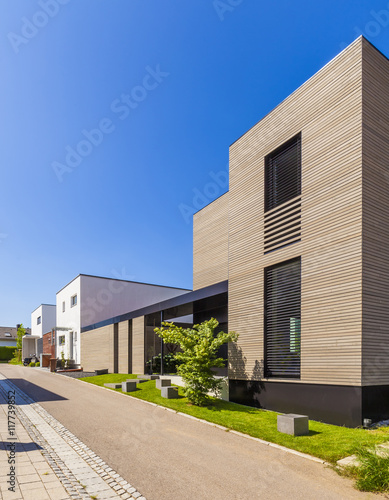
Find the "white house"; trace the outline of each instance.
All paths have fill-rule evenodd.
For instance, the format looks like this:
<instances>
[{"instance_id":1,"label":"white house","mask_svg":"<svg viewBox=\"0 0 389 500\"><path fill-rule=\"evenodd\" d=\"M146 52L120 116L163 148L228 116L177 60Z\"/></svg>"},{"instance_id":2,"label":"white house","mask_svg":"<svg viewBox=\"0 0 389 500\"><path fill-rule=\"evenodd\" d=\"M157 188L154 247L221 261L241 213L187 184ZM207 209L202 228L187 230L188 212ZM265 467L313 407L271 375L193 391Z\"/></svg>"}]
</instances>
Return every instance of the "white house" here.
<instances>
[{"instance_id":1,"label":"white house","mask_svg":"<svg viewBox=\"0 0 389 500\"><path fill-rule=\"evenodd\" d=\"M61 358L63 351L65 359L73 359L76 364L82 364L80 334L82 328L107 320L118 315L150 305L188 292L188 290L116 279L80 274L59 291L56 295L56 356Z\"/></svg>"},{"instance_id":2,"label":"white house","mask_svg":"<svg viewBox=\"0 0 389 500\"><path fill-rule=\"evenodd\" d=\"M30 334L26 333L22 340L22 358L28 357L34 354L39 358L40 355L43 351L43 343L42 339L44 335L52 331L56 323L56 306L49 304L40 304L31 314L31 330Z\"/></svg>"}]
</instances>

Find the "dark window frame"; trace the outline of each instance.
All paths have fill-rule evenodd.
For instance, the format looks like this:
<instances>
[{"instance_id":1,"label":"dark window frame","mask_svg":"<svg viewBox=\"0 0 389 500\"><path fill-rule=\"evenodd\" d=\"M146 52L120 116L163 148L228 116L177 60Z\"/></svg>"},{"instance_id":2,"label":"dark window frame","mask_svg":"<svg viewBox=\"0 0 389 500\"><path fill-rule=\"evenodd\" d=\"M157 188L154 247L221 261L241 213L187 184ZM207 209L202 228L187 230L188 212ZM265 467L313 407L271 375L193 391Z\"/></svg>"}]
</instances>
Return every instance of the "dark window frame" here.
<instances>
[{"instance_id":1,"label":"dark window frame","mask_svg":"<svg viewBox=\"0 0 389 500\"><path fill-rule=\"evenodd\" d=\"M301 273L302 261L301 256L269 266L264 269L264 345L265 377L275 379L279 378L284 379L301 379ZM291 269L292 265L298 262L299 264L298 274L299 278L298 284L292 282L285 288L285 279L283 276L280 282L280 288L272 292L280 294L280 300L272 303L282 311L277 321L281 324L283 319L285 325L287 314L285 316L285 310L291 310L295 316L298 333L292 340L291 333L292 324L290 320L294 318L289 316L289 337L285 331L278 332L270 332L269 326L270 322L269 315L270 311L269 302L270 298L269 289L269 279L268 274L275 270L283 267ZM294 288L299 288L299 296L289 297L289 303L285 303L285 296L288 296ZM277 343L278 353L273 349ZM276 366L276 359L280 365ZM289 353L287 353L287 345L289 348ZM274 324L278 322L274 320Z\"/></svg>"},{"instance_id":2,"label":"dark window frame","mask_svg":"<svg viewBox=\"0 0 389 500\"><path fill-rule=\"evenodd\" d=\"M267 155L265 158L265 192L264 196L265 202L265 213L295 198L301 194L302 146L302 134L300 132ZM292 161L287 155L294 154L295 151L297 158ZM290 182L294 175L294 168L297 175L293 182ZM282 160L289 163L282 165ZM281 165L277 165L276 161L281 162Z\"/></svg>"}]
</instances>

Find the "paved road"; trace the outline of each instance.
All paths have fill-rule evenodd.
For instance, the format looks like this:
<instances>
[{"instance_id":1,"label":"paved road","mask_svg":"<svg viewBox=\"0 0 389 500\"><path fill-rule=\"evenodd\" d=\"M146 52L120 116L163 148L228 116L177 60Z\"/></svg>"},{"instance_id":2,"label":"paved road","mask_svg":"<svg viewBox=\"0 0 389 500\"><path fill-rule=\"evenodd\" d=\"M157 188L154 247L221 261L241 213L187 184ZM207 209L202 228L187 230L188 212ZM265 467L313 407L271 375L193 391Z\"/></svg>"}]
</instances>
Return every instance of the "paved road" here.
<instances>
[{"instance_id":1,"label":"paved road","mask_svg":"<svg viewBox=\"0 0 389 500\"><path fill-rule=\"evenodd\" d=\"M129 397L63 376L29 368L1 364L0 371L16 385L38 402L50 413L136 488L149 500L191 500L280 499L329 500L378 498L377 495L363 494L353 489L351 482L340 477L330 469L322 465L277 449L272 448L145 403Z\"/></svg>"}]
</instances>

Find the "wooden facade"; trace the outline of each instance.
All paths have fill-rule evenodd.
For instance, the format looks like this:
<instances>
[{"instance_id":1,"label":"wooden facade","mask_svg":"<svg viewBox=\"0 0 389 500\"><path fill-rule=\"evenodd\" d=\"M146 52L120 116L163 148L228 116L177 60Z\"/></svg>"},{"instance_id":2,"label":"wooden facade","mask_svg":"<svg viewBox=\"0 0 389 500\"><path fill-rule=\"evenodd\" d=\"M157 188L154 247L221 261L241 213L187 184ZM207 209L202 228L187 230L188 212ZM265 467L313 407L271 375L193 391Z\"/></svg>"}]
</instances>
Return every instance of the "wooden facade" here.
<instances>
[{"instance_id":1,"label":"wooden facade","mask_svg":"<svg viewBox=\"0 0 389 500\"><path fill-rule=\"evenodd\" d=\"M356 385L361 385L362 311L362 129L362 39L359 39L321 70L230 147L229 235L229 328L240 333L237 350L234 345L230 353L230 378L235 379L263 380L264 348L264 319L263 298L264 268L297 257L301 257L302 272L301 323L301 382ZM264 241L265 210L264 205L264 158L272 151L300 132L302 143L301 235L296 236L297 242L265 254Z\"/></svg>"},{"instance_id":2,"label":"wooden facade","mask_svg":"<svg viewBox=\"0 0 389 500\"><path fill-rule=\"evenodd\" d=\"M362 385L367 386L389 384L389 286L388 282L389 268L389 104L389 62L381 53L365 40L363 40L363 112L362 117L363 157L363 191L362 195L363 213L362 305Z\"/></svg>"},{"instance_id":3,"label":"wooden facade","mask_svg":"<svg viewBox=\"0 0 389 500\"><path fill-rule=\"evenodd\" d=\"M92 372L98 369L104 369L108 368L109 373L114 373L114 366L115 362L114 355L114 334L115 324L111 324L95 330L91 330L81 333L81 341L82 363L83 371Z\"/></svg>"},{"instance_id":4,"label":"wooden facade","mask_svg":"<svg viewBox=\"0 0 389 500\"><path fill-rule=\"evenodd\" d=\"M193 289L196 290L228 279L228 207L229 193L227 192L212 203L201 210L194 215L193 220L194 227L193 232Z\"/></svg>"},{"instance_id":5,"label":"wooden facade","mask_svg":"<svg viewBox=\"0 0 389 500\"><path fill-rule=\"evenodd\" d=\"M123 321L118 324L118 372L123 374L132 373L132 323L131 319L126 321Z\"/></svg>"}]
</instances>

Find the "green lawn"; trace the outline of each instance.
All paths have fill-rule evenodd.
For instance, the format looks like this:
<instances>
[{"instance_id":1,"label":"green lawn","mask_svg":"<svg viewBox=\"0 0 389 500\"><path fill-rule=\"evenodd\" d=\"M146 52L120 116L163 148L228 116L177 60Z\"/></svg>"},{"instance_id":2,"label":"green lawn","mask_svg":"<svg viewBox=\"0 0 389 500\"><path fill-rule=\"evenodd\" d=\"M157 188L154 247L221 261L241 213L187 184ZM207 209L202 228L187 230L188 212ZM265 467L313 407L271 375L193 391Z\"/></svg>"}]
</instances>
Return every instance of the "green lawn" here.
<instances>
[{"instance_id":1,"label":"green lawn","mask_svg":"<svg viewBox=\"0 0 389 500\"><path fill-rule=\"evenodd\" d=\"M155 403L226 427L237 431L305 453L315 456L334 464L339 459L354 454L358 449L387 441L389 440L389 428L383 428L375 430L352 429L310 421L310 436L294 437L277 432L277 412L262 410L219 400L213 399L211 405L204 407L198 407L190 405L185 397L174 400L170 400L160 397L160 391L155 388L155 380L139 384L139 390L127 394L134 397ZM80 380L101 386L108 382L121 382L130 378L136 378L137 375L115 374L81 378ZM182 397L182 391L180 387L178 392Z\"/></svg>"}]
</instances>

